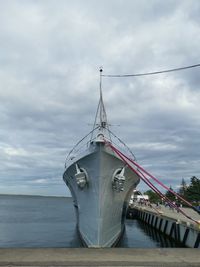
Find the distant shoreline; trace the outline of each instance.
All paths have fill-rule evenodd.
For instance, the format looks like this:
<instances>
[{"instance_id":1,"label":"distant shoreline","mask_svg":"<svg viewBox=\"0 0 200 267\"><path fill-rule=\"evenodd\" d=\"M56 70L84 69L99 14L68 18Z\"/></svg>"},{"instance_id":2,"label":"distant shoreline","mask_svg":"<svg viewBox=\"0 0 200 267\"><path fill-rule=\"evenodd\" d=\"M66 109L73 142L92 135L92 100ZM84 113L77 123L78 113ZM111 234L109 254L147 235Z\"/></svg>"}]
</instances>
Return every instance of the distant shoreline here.
<instances>
[{"instance_id":1,"label":"distant shoreline","mask_svg":"<svg viewBox=\"0 0 200 267\"><path fill-rule=\"evenodd\" d=\"M1 194L0 192L0 197L3 196L12 196L19 197L17 196L22 197L42 197L46 198L44 197L48 198L50 197L57 198L71 198L71 196L58 196L46 195L48 196L44 195L32 195L18 194Z\"/></svg>"}]
</instances>

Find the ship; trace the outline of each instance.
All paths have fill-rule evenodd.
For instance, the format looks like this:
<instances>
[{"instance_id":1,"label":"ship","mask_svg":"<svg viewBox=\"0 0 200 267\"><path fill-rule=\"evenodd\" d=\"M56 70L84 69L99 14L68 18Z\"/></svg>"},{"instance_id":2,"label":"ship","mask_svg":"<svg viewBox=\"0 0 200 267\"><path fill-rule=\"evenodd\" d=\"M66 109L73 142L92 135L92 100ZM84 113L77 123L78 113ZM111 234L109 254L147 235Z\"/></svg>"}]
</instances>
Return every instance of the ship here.
<instances>
[{"instance_id":1,"label":"ship","mask_svg":"<svg viewBox=\"0 0 200 267\"><path fill-rule=\"evenodd\" d=\"M136 172L133 172L125 162L114 152L109 144L121 145L135 161L134 155L125 143L114 134L110 129L110 124L108 123L106 111L103 99L102 88L102 69L100 69L100 95L92 131L79 141L69 153L66 159L63 179L71 193L75 210L77 223L77 229L84 246L97 248L112 247L117 245L124 233L126 214L131 196L133 191L139 183L140 179ZM118 141L118 144L114 143L114 139Z\"/></svg>"}]
</instances>

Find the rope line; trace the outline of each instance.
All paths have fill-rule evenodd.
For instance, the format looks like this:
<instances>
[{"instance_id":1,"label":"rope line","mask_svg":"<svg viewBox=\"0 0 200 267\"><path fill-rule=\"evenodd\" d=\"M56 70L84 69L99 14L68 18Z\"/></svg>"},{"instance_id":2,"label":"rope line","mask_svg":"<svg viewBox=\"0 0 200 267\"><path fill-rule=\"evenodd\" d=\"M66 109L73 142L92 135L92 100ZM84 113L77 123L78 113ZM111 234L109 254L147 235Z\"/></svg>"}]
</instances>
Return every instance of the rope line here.
<instances>
[{"instance_id":1,"label":"rope line","mask_svg":"<svg viewBox=\"0 0 200 267\"><path fill-rule=\"evenodd\" d=\"M146 176L147 175L152 178L156 178L150 174L146 171L138 164L136 162L129 158L120 151L114 147L111 143L104 140L107 145L126 163L132 171L136 173L151 189L160 196L162 196L163 195L161 191L156 188L149 180ZM166 199L168 203L169 203L176 209L180 212L186 217L196 223L199 224L199 222L186 214L183 210L178 207L165 196L164 195L164 199ZM187 201L181 197L173 191L172 192L172 193L192 208L194 207ZM130 163L132 163L138 168L137 170L132 167ZM160 182L158 183L165 188L167 188L165 185ZM153 179L157 181L159 180L155 179ZM197 211L196 209L195 211Z\"/></svg>"},{"instance_id":2,"label":"rope line","mask_svg":"<svg viewBox=\"0 0 200 267\"><path fill-rule=\"evenodd\" d=\"M199 222L186 214L184 211L175 204L160 191L157 187L153 185L145 175L139 170L137 170L139 174L141 179L157 194L158 194L159 197L167 202L168 204L179 212L183 214L186 217L194 222L199 224Z\"/></svg>"},{"instance_id":3,"label":"rope line","mask_svg":"<svg viewBox=\"0 0 200 267\"><path fill-rule=\"evenodd\" d=\"M109 129L107 127L107 129L111 135L115 137L118 141L124 145L124 146L129 152L132 156L135 161L136 161L136 157L129 147L118 137Z\"/></svg>"},{"instance_id":4,"label":"rope line","mask_svg":"<svg viewBox=\"0 0 200 267\"><path fill-rule=\"evenodd\" d=\"M198 64L187 66L176 68L170 69L159 71L143 73L129 74L103 74L100 76L105 77L117 78L130 77L137 77L142 76L155 75L165 73L171 72L180 71L193 68L200 67L200 63Z\"/></svg>"}]
</instances>

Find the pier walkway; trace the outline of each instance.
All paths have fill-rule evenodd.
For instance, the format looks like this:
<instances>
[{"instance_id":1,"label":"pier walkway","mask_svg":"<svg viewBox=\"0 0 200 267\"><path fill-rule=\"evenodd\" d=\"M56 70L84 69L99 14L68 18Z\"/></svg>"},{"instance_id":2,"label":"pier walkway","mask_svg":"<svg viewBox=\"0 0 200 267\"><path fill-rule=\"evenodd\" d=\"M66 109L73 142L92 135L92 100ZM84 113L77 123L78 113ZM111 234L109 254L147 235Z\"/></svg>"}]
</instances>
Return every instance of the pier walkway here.
<instances>
[{"instance_id":1,"label":"pier walkway","mask_svg":"<svg viewBox=\"0 0 200 267\"><path fill-rule=\"evenodd\" d=\"M158 208L155 204L151 204L151 206L147 205L134 203L134 205L132 205L132 208L134 208L146 211L152 212L156 214L159 214L164 216L184 223L189 225L193 225L195 228L199 228L200 230L200 224L198 225L194 222L179 212L171 208L167 207L166 207L163 205L159 205ZM188 216L200 222L200 214L199 214L192 209L190 208L181 208Z\"/></svg>"},{"instance_id":2,"label":"pier walkway","mask_svg":"<svg viewBox=\"0 0 200 267\"><path fill-rule=\"evenodd\" d=\"M164 234L169 236L173 239L180 243L184 246L192 248L200 248L200 215L192 209L188 208L182 208L182 210L187 216L187 217L182 214L176 210L163 206L157 206L153 204L143 204L135 203L130 206L127 215L128 218L132 218L136 217Z\"/></svg>"},{"instance_id":3,"label":"pier walkway","mask_svg":"<svg viewBox=\"0 0 200 267\"><path fill-rule=\"evenodd\" d=\"M145 266L157 267L155 266L164 267L195 267L200 266L200 254L198 249L192 249L188 248L182 249L142 249L120 248L97 249L77 248L72 249L60 248L22 249L0 249L0 266L14 267L23 266L35 267L40 266L52 266L50 267L59 266L108 266L140 266L147 267Z\"/></svg>"}]
</instances>

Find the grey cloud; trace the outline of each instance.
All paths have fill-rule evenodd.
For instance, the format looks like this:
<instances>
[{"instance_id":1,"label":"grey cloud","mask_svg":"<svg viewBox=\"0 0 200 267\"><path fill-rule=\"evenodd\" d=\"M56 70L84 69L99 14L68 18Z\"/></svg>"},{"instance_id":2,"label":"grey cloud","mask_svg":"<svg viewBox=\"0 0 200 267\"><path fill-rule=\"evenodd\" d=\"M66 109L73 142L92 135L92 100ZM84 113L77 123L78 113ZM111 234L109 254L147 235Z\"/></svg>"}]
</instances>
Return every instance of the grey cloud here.
<instances>
[{"instance_id":1,"label":"grey cloud","mask_svg":"<svg viewBox=\"0 0 200 267\"><path fill-rule=\"evenodd\" d=\"M99 66L104 65L104 73L138 73L195 64L200 55L199 42L199 21L198 12L200 5L197 1L159 1L155 0L147 1L110 1L52 1L12 1L0 3L0 39L1 43L0 64L0 192L47 194L68 194L62 179L65 157L74 144L92 128L86 124L93 122L98 100L99 75L98 70ZM112 130L132 148L139 162L166 182L175 186L179 183L181 178L199 174L199 133L200 129L199 90L199 69L193 69L187 71L145 78L113 79L103 78L103 89L109 122L113 124L121 124L120 128L113 126Z\"/></svg>"}]
</instances>

